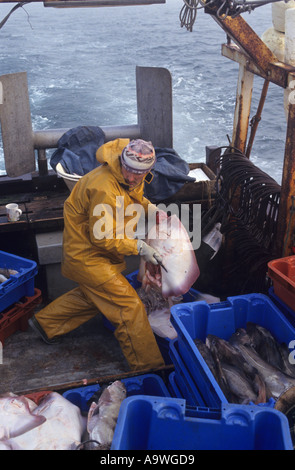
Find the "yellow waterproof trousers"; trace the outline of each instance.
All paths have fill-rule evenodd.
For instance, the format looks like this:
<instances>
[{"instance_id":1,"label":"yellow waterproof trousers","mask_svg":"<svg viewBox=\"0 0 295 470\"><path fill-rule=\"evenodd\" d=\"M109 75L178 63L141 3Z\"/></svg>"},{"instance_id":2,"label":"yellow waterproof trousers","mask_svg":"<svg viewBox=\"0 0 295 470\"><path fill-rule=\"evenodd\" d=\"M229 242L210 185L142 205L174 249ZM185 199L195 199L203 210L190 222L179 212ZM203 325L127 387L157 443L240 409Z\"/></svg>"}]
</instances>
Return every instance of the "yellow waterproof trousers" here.
<instances>
[{"instance_id":1,"label":"yellow waterproof trousers","mask_svg":"<svg viewBox=\"0 0 295 470\"><path fill-rule=\"evenodd\" d=\"M165 365L148 320L144 306L133 288L123 275L119 274L108 281L94 288L82 285L66 293L52 302L34 316L46 333L49 339L68 333L101 312L115 327L115 336L119 342L123 353L132 371L150 368L155 368Z\"/></svg>"}]
</instances>

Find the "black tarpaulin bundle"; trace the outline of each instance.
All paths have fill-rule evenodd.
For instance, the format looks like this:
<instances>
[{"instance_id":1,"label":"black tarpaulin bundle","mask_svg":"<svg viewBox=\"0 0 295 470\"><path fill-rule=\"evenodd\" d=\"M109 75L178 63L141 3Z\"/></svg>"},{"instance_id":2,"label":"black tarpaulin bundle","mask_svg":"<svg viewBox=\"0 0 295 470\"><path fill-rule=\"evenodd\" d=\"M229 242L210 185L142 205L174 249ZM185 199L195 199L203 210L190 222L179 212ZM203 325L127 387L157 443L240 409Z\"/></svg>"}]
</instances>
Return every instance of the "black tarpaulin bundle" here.
<instances>
[{"instance_id":1,"label":"black tarpaulin bundle","mask_svg":"<svg viewBox=\"0 0 295 470\"><path fill-rule=\"evenodd\" d=\"M60 162L64 169L69 174L82 176L100 165L96 159L96 152L99 147L105 143L105 135L100 127L90 126L79 126L68 131L62 135L58 142L58 149L51 155L50 164L55 171L56 169L56 165Z\"/></svg>"},{"instance_id":2,"label":"black tarpaulin bundle","mask_svg":"<svg viewBox=\"0 0 295 470\"><path fill-rule=\"evenodd\" d=\"M177 153L174 149L166 148L161 148L155 147L157 159L156 163L152 171L153 179L150 184L145 183L145 195L150 201L155 203L167 199L179 191L186 182L194 182L195 178L188 176L189 170L189 166Z\"/></svg>"}]
</instances>

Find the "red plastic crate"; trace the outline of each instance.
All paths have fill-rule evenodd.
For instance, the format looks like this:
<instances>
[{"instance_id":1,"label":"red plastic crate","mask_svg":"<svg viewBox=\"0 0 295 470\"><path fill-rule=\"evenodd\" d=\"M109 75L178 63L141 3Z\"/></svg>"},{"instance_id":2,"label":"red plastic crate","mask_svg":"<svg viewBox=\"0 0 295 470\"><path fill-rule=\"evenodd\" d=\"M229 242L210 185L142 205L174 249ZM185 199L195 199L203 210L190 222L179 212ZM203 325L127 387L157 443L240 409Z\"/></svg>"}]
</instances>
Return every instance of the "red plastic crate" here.
<instances>
[{"instance_id":1,"label":"red plastic crate","mask_svg":"<svg viewBox=\"0 0 295 470\"><path fill-rule=\"evenodd\" d=\"M281 258L272 261L268 263L268 276L272 279L273 283L274 293L278 297L287 305L293 310L295 310L295 255L287 257Z\"/></svg>"},{"instance_id":2,"label":"red plastic crate","mask_svg":"<svg viewBox=\"0 0 295 470\"><path fill-rule=\"evenodd\" d=\"M33 392L25 395L25 397L35 402L37 406L38 406L44 397L49 394L53 392L51 391L39 391L37 392Z\"/></svg>"},{"instance_id":3,"label":"red plastic crate","mask_svg":"<svg viewBox=\"0 0 295 470\"><path fill-rule=\"evenodd\" d=\"M0 313L0 340L3 347L5 339L6 339L18 330L26 331L28 327L28 322L29 318L33 315L35 307L41 303L42 299L41 290L34 288L34 295L30 297L26 297L26 296L22 298L12 306Z\"/></svg>"}]
</instances>

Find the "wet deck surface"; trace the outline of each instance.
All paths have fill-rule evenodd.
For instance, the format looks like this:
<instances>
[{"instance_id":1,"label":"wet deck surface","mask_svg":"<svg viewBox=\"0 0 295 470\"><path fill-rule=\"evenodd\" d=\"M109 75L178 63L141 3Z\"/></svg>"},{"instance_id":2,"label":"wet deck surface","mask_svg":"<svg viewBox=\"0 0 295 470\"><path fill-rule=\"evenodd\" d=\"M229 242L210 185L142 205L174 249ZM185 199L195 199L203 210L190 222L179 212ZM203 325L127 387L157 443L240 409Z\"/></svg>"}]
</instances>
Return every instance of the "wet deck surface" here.
<instances>
[{"instance_id":1,"label":"wet deck surface","mask_svg":"<svg viewBox=\"0 0 295 470\"><path fill-rule=\"evenodd\" d=\"M56 390L78 386L82 386L85 380L89 383L100 383L95 380L104 377L123 374L130 371L127 363L122 353L118 343L112 332L103 325L102 317L99 315L93 319L70 333L62 337L61 343L54 345L46 345L30 327L25 331L17 331L5 340L3 348L3 364L0 364L0 394L8 392L19 393L50 389ZM65 388L63 384L69 384Z\"/></svg>"}]
</instances>

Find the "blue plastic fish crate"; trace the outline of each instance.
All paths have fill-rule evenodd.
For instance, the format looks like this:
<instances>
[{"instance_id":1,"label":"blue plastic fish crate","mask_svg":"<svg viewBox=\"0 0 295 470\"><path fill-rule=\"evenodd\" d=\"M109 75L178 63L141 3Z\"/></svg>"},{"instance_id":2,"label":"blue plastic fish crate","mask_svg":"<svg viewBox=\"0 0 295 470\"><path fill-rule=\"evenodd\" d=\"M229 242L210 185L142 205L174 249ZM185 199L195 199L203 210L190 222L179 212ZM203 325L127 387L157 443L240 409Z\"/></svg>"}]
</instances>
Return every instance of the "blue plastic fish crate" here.
<instances>
[{"instance_id":1,"label":"blue plastic fish crate","mask_svg":"<svg viewBox=\"0 0 295 470\"><path fill-rule=\"evenodd\" d=\"M219 401L208 401L207 394L201 394L202 387L199 389L199 383L196 383L195 377L190 374L190 371L186 364L183 360L179 353L178 346L178 340L173 340L170 344L170 356L175 367L175 379L178 385L178 388L181 393L181 398L186 398L188 405L199 406L209 406L208 403L212 406L220 406L220 402L226 401L224 395L220 395L218 389L213 391L217 393Z\"/></svg>"},{"instance_id":2,"label":"blue plastic fish crate","mask_svg":"<svg viewBox=\"0 0 295 470\"><path fill-rule=\"evenodd\" d=\"M295 329L271 300L267 296L260 294L248 294L229 298L224 302L209 304L203 301L173 306L171 310L171 322L178 334L178 338L171 343L171 355L175 365L176 376L181 372L186 384L193 382L194 386L191 390L194 394L197 406L201 397L208 407L217 408L228 402L214 377L194 342L196 338L205 341L208 334L212 334L226 340L239 328L245 328L248 322L254 322L268 329L278 342L287 344L295 338ZM180 366L177 361L181 361Z\"/></svg>"},{"instance_id":3,"label":"blue plastic fish crate","mask_svg":"<svg viewBox=\"0 0 295 470\"><path fill-rule=\"evenodd\" d=\"M163 380L156 374L144 374L146 375L136 376L130 378L122 379L127 391L127 397L135 395L150 395L164 397L170 397L170 394ZM88 412L89 407L87 403L96 392L100 391L101 387L97 384L93 385L87 386L69 390L63 393L64 397L80 408L82 412Z\"/></svg>"},{"instance_id":4,"label":"blue plastic fish crate","mask_svg":"<svg viewBox=\"0 0 295 470\"><path fill-rule=\"evenodd\" d=\"M7 281L0 284L0 312L1 312L24 296L29 297L34 296L34 278L38 271L36 262L10 254L6 252L0 251L0 268L11 269L18 271L17 274L10 275Z\"/></svg>"},{"instance_id":5,"label":"blue plastic fish crate","mask_svg":"<svg viewBox=\"0 0 295 470\"><path fill-rule=\"evenodd\" d=\"M168 387L172 397L179 398L183 398L182 394L175 378L175 371L173 371L169 376L169 383Z\"/></svg>"},{"instance_id":6,"label":"blue plastic fish crate","mask_svg":"<svg viewBox=\"0 0 295 470\"><path fill-rule=\"evenodd\" d=\"M181 376L181 370L179 374L174 370L169 376L169 390L172 397L186 399L186 406L196 406L196 397L192 391L191 391L190 387L186 382L186 377ZM203 400L199 399L198 405L202 405L201 404Z\"/></svg>"},{"instance_id":7,"label":"blue plastic fish crate","mask_svg":"<svg viewBox=\"0 0 295 470\"><path fill-rule=\"evenodd\" d=\"M272 287L271 287L268 292L270 298L273 302L280 310L283 314L294 327L295 327L295 310L292 309L279 298L274 292L274 288Z\"/></svg>"},{"instance_id":8,"label":"blue plastic fish crate","mask_svg":"<svg viewBox=\"0 0 295 470\"><path fill-rule=\"evenodd\" d=\"M220 411L206 408L187 408L185 400L174 398L164 398L144 396L139 395L125 399L121 406L112 443L111 450L292 450L293 446L291 440L287 418L279 411L269 408L263 408L247 405L224 405Z\"/></svg>"},{"instance_id":9,"label":"blue plastic fish crate","mask_svg":"<svg viewBox=\"0 0 295 470\"><path fill-rule=\"evenodd\" d=\"M169 350L170 338L161 337L155 334L154 335L161 353L163 357L165 364L167 365L171 364L171 360ZM141 283L137 280L138 270L125 276L130 283L135 290L141 287ZM183 295L183 301L184 303L188 302L192 302L196 300L199 294L195 289L190 289L187 293ZM108 319L103 315L103 323L105 327L114 332L114 327Z\"/></svg>"}]
</instances>

